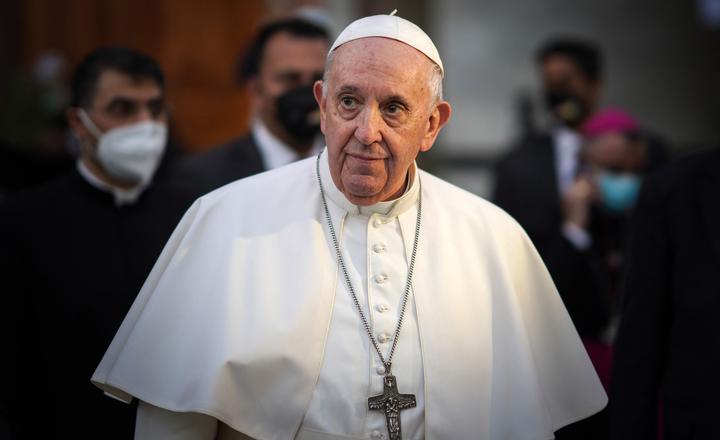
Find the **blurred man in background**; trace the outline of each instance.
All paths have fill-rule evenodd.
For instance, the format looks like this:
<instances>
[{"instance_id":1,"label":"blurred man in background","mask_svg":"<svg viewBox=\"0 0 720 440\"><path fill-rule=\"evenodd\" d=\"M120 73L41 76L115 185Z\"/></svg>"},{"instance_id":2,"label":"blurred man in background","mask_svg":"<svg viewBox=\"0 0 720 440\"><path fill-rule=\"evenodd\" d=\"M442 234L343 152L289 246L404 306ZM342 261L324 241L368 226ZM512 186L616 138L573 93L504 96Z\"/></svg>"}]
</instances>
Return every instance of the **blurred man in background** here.
<instances>
[{"instance_id":1,"label":"blurred man in background","mask_svg":"<svg viewBox=\"0 0 720 440\"><path fill-rule=\"evenodd\" d=\"M90 384L89 378L176 224L192 200L190 191L173 184L155 184L152 179L166 149L167 121L163 74L155 59L127 48L99 48L87 56L78 66L72 82L72 103L67 112L68 124L80 142L80 156L73 171L62 178L9 199L0 210L0 268L3 282L1 312L2 338L6 338L3 368L3 410L16 438L82 438L127 439L133 436L134 410L105 397Z\"/></svg>"},{"instance_id":2,"label":"blurred man in background","mask_svg":"<svg viewBox=\"0 0 720 440\"><path fill-rule=\"evenodd\" d=\"M626 283L624 288L621 324L617 339L611 398L611 439L616 440L657 440L659 403L662 407L664 439L720 439L720 425L717 420L720 407L720 336L717 323L720 316L720 152L716 149L686 158L651 177L643 186L637 205L629 257Z\"/></svg>"},{"instance_id":3,"label":"blurred man in background","mask_svg":"<svg viewBox=\"0 0 720 440\"><path fill-rule=\"evenodd\" d=\"M551 41L542 46L537 55L546 103L553 118L553 124L549 133L535 134L524 140L502 159L498 168L494 197L494 201L517 219L541 251L546 241L562 233L563 217L561 207L562 196L570 187L577 173L579 152L582 144L580 129L585 121L595 112L602 86L602 56L599 49L592 43L570 38Z\"/></svg>"},{"instance_id":4,"label":"blurred man in background","mask_svg":"<svg viewBox=\"0 0 720 440\"><path fill-rule=\"evenodd\" d=\"M583 179L577 181L583 140L581 129L595 111L601 88L602 58L599 49L591 43L574 39L552 40L542 46L537 55L547 104L553 118L552 131L529 137L502 159L498 168L494 198L496 203L510 213L527 231L547 265L577 329L582 337L597 337L608 323L608 310L594 276L600 269L590 267L567 255L574 253L583 253L589 249L591 239L586 229L589 218L591 185ZM590 288L578 288L584 283Z\"/></svg>"},{"instance_id":5,"label":"blurred man in background","mask_svg":"<svg viewBox=\"0 0 720 440\"><path fill-rule=\"evenodd\" d=\"M644 175L657 167L660 161L654 159L654 147L646 138L636 120L621 109L608 109L597 113L583 126L583 134L586 140L582 152L579 172L562 200L565 233L574 235L574 243L563 238L547 244L545 256L554 278L573 317L575 324L584 340L604 384L608 385L610 361L609 350L613 334L612 328L608 328L608 319L616 315L617 303L624 273L624 257L627 245L629 220Z\"/></svg>"},{"instance_id":6,"label":"blurred man in background","mask_svg":"<svg viewBox=\"0 0 720 440\"><path fill-rule=\"evenodd\" d=\"M54 179L67 173L74 165L73 144L64 112L69 104L69 65L65 56L55 51L43 51L35 59L30 70L2 66L8 71L8 78L0 83L0 200L22 190Z\"/></svg>"},{"instance_id":7,"label":"blurred man in background","mask_svg":"<svg viewBox=\"0 0 720 440\"><path fill-rule=\"evenodd\" d=\"M599 48L593 43L578 38L563 38L549 41L542 45L537 54L545 101L552 118L550 132L530 135L500 161L497 173L494 201L514 217L526 230L536 246L549 270L573 322L589 351L596 368L606 384L610 365L609 348L602 342L610 320L608 268L603 261L607 236L614 237L617 231L605 231L604 211L601 207L597 176L604 167L614 166L611 162L625 159L624 149L607 161L606 139L600 141L584 154L585 164L581 164L581 151L584 144L582 129L595 113L602 89L603 59ZM557 439L604 439L607 435L606 411L558 432Z\"/></svg>"},{"instance_id":8,"label":"blurred man in background","mask_svg":"<svg viewBox=\"0 0 720 440\"><path fill-rule=\"evenodd\" d=\"M298 159L317 154L325 144L320 133L319 110L312 93L312 83L322 78L325 60L329 47L329 35L325 28L301 18L289 18L269 23L261 28L242 60L239 71L240 80L245 84L251 101L253 118L250 133L198 156L190 158L178 168L178 177L196 186L201 194L240 178L288 164Z\"/></svg>"}]
</instances>

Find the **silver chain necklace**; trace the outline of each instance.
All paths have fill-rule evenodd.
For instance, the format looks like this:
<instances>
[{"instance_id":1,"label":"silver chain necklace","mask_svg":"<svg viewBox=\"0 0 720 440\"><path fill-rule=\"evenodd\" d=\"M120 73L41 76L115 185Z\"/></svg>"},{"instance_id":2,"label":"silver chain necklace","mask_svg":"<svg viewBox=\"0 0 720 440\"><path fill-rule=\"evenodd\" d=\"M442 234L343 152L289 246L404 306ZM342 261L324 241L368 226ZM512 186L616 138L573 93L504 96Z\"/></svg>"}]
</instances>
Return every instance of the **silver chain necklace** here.
<instances>
[{"instance_id":1,"label":"silver chain necklace","mask_svg":"<svg viewBox=\"0 0 720 440\"><path fill-rule=\"evenodd\" d=\"M338 262L343 274L346 284L367 334L380 360L385 367L384 388L383 394L368 398L369 410L379 410L384 412L390 440L401 440L401 432L399 411L417 406L415 396L411 394L400 394L397 389L397 384L395 376L391 374L392 359L397 345L410 292L413 272L420 233L422 210L422 194L421 187L418 196L418 208L413 245L399 318L393 337L393 342L387 360L383 355L353 287L341 252L339 242L330 215L320 174L320 153L317 157L316 164L316 173L325 215L327 223L336 253Z\"/></svg>"}]
</instances>

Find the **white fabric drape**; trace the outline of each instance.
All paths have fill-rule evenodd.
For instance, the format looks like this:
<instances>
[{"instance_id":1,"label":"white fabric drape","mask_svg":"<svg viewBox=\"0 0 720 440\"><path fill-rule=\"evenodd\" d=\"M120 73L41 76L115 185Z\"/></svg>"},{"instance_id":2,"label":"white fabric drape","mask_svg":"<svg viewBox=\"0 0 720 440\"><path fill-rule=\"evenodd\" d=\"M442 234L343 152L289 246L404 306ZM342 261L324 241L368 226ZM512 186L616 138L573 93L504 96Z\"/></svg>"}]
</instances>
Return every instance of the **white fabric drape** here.
<instances>
[{"instance_id":1,"label":"white fabric drape","mask_svg":"<svg viewBox=\"0 0 720 440\"><path fill-rule=\"evenodd\" d=\"M313 158L233 183L199 199L190 209L171 238L94 375L93 381L107 392L127 401L133 397L170 411L208 414L243 434L262 440L295 438L311 405L322 368L339 278L332 244L325 229ZM532 440L551 438L555 429L599 411L608 401L550 278L535 249L522 229L499 208L419 170L423 197L423 237L420 243L413 286L424 383L424 426L426 439L495 439ZM416 218L409 212L397 217L405 249L411 249ZM339 226L346 211L333 203L330 214Z\"/></svg>"}]
</instances>

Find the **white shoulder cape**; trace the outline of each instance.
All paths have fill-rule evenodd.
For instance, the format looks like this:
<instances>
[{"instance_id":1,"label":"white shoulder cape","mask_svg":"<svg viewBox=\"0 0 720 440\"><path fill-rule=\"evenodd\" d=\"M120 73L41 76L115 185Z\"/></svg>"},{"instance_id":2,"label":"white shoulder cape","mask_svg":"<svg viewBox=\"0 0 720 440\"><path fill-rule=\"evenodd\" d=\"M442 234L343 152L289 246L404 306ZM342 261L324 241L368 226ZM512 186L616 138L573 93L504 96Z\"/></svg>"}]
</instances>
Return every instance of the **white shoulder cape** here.
<instances>
[{"instance_id":1,"label":"white shoulder cape","mask_svg":"<svg viewBox=\"0 0 720 440\"><path fill-rule=\"evenodd\" d=\"M324 223L315 170L315 157L227 185L197 200L176 228L91 380L110 395L128 401L135 397L166 410L209 414L246 435L262 440L292 439L300 427L320 371L338 277L336 261ZM425 375L425 425L427 440L457 439L522 440L550 439L558 428L595 413L608 401L551 279L529 239L517 223L497 207L422 171L423 223L413 283ZM331 213L336 224L344 214L335 207ZM415 218L400 218L412 230Z\"/></svg>"}]
</instances>

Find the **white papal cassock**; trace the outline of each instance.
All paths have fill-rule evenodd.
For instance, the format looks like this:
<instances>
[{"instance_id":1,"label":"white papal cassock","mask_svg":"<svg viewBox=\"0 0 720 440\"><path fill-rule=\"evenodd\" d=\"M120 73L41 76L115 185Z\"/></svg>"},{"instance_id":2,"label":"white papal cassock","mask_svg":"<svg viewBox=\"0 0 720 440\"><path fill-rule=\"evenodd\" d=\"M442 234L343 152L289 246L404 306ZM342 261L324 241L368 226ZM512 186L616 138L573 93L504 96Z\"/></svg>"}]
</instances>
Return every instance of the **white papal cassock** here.
<instances>
[{"instance_id":1,"label":"white papal cassock","mask_svg":"<svg viewBox=\"0 0 720 440\"><path fill-rule=\"evenodd\" d=\"M186 417L182 423L206 423L211 417L221 422L220 432L239 439L238 431L258 440L287 439L380 438L385 432L384 415L367 410L367 397L382 392L382 370L347 291L326 226L315 169L315 157L227 185L197 200L175 230L93 377L93 382L112 396L128 401L135 397L153 406L143 405L145 418L166 417L169 411L200 413ZM422 171L412 173L412 184L398 201L360 208L349 203L330 179L326 152L319 164L332 220L338 231L352 281L384 351L388 349L397 320L416 223L418 193L422 192L422 223L411 296L393 365L400 392L416 394L419 407L401 412L404 439L489 439L533 440L552 439L554 430L599 411L608 401L544 265L523 230L499 208Z\"/></svg>"}]
</instances>

